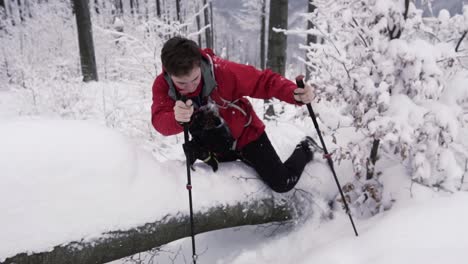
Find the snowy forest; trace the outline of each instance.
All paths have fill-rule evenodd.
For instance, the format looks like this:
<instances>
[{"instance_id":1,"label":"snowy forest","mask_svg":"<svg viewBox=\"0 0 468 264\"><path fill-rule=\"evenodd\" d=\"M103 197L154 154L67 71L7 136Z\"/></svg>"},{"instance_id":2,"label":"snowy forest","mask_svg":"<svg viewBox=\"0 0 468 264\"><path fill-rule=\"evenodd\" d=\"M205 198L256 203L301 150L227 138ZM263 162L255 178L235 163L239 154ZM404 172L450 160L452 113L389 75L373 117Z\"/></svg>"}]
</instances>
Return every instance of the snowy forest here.
<instances>
[{"instance_id":1,"label":"snowy forest","mask_svg":"<svg viewBox=\"0 0 468 264\"><path fill-rule=\"evenodd\" d=\"M112 264L195 263L331 263L381 264L390 263L466 263L468 246L468 69L468 2L460 0L175 0L0 0L0 239L0 263L108 263ZM307 107L288 104L275 99L267 100L248 98L266 126L266 130L281 159L286 159L300 139L307 135L319 141L322 135L339 181L335 180L326 157L319 154L309 163L295 189L283 194L273 192L257 176L254 170L240 161L220 163L217 173L202 162L196 162L192 173L193 189L194 230L190 229L185 155L182 146L184 135L163 136L151 124L152 84L163 69L160 58L163 44L173 36L183 36L193 40L202 48L210 48L221 58L261 69L270 69L292 81L304 74L306 83L314 87L315 98L311 104L320 130L316 130Z\"/></svg>"}]
</instances>

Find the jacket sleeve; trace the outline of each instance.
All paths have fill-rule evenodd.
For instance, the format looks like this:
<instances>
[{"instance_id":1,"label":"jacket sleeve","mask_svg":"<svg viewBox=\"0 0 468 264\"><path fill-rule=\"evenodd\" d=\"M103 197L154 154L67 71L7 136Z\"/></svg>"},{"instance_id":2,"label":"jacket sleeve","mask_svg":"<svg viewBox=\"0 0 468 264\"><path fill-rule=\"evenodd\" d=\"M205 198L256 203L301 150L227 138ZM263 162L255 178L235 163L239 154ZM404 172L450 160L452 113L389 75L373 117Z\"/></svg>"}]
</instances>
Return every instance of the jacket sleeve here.
<instances>
[{"instance_id":1,"label":"jacket sleeve","mask_svg":"<svg viewBox=\"0 0 468 264\"><path fill-rule=\"evenodd\" d=\"M220 68L224 69L225 73L230 76L225 79L229 79L234 82L238 96L247 96L260 99L268 99L275 98L288 103L298 105L302 104L296 101L295 101L293 92L297 87L295 83L276 73L275 73L269 69L261 71L252 66L240 64L233 62L217 58L218 63L220 64Z\"/></svg>"},{"instance_id":2,"label":"jacket sleeve","mask_svg":"<svg viewBox=\"0 0 468 264\"><path fill-rule=\"evenodd\" d=\"M160 133L165 136L174 135L179 133L183 131L183 127L176 121L173 108L176 102L168 96L168 85L164 79L162 74L156 78L152 88L153 100L151 109L152 117L152 124L155 129Z\"/></svg>"}]
</instances>

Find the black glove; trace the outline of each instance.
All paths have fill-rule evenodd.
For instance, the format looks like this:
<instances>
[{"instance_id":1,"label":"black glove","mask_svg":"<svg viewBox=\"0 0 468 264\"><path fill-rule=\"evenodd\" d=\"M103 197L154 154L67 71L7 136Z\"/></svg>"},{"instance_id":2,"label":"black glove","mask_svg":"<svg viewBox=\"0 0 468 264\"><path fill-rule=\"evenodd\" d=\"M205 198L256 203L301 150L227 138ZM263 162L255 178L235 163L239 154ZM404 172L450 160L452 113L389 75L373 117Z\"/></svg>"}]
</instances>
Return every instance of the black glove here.
<instances>
[{"instance_id":1,"label":"black glove","mask_svg":"<svg viewBox=\"0 0 468 264\"><path fill-rule=\"evenodd\" d=\"M215 173L218 169L218 161L216 155L202 147L197 140L192 139L188 142L183 144L183 147L185 154L190 165L192 170L195 170L193 166L193 165L198 158L210 166L213 170Z\"/></svg>"}]
</instances>

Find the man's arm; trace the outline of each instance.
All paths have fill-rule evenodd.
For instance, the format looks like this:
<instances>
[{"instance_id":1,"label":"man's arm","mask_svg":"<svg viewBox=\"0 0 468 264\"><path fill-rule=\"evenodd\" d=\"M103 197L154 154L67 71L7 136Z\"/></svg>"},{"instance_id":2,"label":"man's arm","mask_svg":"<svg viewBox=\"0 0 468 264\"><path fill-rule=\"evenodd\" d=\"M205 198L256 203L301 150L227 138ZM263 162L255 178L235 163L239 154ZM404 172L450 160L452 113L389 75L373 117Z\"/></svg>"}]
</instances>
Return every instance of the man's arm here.
<instances>
[{"instance_id":1,"label":"man's arm","mask_svg":"<svg viewBox=\"0 0 468 264\"><path fill-rule=\"evenodd\" d=\"M171 99L168 95L168 86L162 75L161 75L156 78L152 88L153 97L153 101L151 109L152 111L152 123L154 128L160 133L165 136L174 135L183 132L183 127L176 121L174 111L175 101Z\"/></svg>"},{"instance_id":2,"label":"man's arm","mask_svg":"<svg viewBox=\"0 0 468 264\"><path fill-rule=\"evenodd\" d=\"M282 101L293 104L300 105L301 103L296 101L294 97L294 90L298 88L295 83L278 74L273 72L269 69L261 71L252 66L240 64L225 60L217 59L222 66L219 68L224 68L229 77L227 79L236 83L236 93L240 96L247 96L255 98L264 99L276 98Z\"/></svg>"}]
</instances>

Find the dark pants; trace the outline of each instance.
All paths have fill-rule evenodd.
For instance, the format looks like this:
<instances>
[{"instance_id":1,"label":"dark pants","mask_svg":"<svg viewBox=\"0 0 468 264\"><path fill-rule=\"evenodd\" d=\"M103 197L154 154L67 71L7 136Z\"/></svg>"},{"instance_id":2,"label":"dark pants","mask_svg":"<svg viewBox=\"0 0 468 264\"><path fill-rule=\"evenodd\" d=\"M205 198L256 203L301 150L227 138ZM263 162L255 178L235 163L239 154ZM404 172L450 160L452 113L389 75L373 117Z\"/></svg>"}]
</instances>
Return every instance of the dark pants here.
<instances>
[{"instance_id":1,"label":"dark pants","mask_svg":"<svg viewBox=\"0 0 468 264\"><path fill-rule=\"evenodd\" d=\"M288 159L283 163L273 147L265 132L257 139L245 146L237 157L250 166L254 168L260 177L270 188L276 192L283 193L292 189L298 182L306 164L310 161L306 152L303 148L296 148ZM235 160L235 156L227 155L224 157L220 157L220 161L224 161Z\"/></svg>"}]
</instances>

